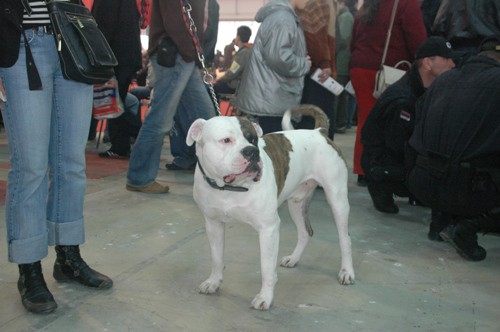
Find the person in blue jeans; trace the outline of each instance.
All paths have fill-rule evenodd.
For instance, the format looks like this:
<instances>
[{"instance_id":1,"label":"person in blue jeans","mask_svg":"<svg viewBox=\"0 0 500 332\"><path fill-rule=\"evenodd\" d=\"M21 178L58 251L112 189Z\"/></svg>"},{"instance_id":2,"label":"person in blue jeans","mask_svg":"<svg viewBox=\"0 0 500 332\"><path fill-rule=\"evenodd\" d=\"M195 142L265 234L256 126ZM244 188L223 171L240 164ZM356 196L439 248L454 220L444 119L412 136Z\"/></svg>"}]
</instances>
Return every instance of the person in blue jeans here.
<instances>
[{"instance_id":1,"label":"person in blue jeans","mask_svg":"<svg viewBox=\"0 0 500 332\"><path fill-rule=\"evenodd\" d=\"M198 118L207 119L215 115L214 108L201 77L197 61L197 54L191 33L186 26L183 17L181 2L153 0L153 8L158 9L152 12L148 53L155 78L153 97L149 111L144 121L132 151L128 169L126 189L145 193L165 193L169 190L168 186L156 182L162 148L165 136L173 127L174 117L177 112L184 112L189 118L191 123ZM202 35L206 1L191 2L190 14L197 28L198 40L202 40ZM169 45L175 45L173 52L163 53L164 47L158 55L159 44L167 38L171 39ZM157 59L166 55L170 62L159 64Z\"/></svg>"},{"instance_id":2,"label":"person in blue jeans","mask_svg":"<svg viewBox=\"0 0 500 332\"><path fill-rule=\"evenodd\" d=\"M111 288L114 282L110 278L90 268L81 257L79 246L85 242L83 209L86 186L86 174L85 151L90 122L93 96L93 89L91 85L68 80L63 77L47 9L44 1L4 0L0 2L0 24L2 31L0 35L0 81L7 99L2 111L10 152L10 170L8 174L7 198L5 207L9 261L18 264L20 277L17 283L23 306L29 311L41 314L51 313L58 306L47 287L42 273L41 260L48 255L48 246L55 246L57 256L52 276L58 281L75 281L86 286L102 289ZM28 72L28 63L36 65L36 70ZM37 18L28 14L32 11L37 11ZM21 26L14 22L23 22Z\"/></svg>"},{"instance_id":3,"label":"person in blue jeans","mask_svg":"<svg viewBox=\"0 0 500 332\"><path fill-rule=\"evenodd\" d=\"M195 149L195 145L187 146L186 139L190 124L194 121L190 118L190 114L189 110L183 110L177 112L174 118L174 124L169 136L170 138L170 151L173 157L172 161L165 164L166 169L171 171L180 170L194 170L196 166L197 160Z\"/></svg>"}]
</instances>

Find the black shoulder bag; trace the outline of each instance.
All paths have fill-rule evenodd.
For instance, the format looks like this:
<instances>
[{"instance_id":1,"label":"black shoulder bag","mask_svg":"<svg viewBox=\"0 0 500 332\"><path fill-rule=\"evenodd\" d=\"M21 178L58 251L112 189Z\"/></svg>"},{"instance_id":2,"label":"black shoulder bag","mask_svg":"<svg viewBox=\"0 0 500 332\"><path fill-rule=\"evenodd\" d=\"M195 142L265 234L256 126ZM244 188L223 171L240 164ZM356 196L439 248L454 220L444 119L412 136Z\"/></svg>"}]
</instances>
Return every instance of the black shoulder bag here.
<instances>
[{"instance_id":1,"label":"black shoulder bag","mask_svg":"<svg viewBox=\"0 0 500 332\"><path fill-rule=\"evenodd\" d=\"M55 37L63 75L67 79L90 84L104 83L114 76L114 72L113 68L119 64L107 41L102 33L99 29L95 20L90 11L82 3L63 2L55 0L46 0L46 2Z\"/></svg>"}]
</instances>

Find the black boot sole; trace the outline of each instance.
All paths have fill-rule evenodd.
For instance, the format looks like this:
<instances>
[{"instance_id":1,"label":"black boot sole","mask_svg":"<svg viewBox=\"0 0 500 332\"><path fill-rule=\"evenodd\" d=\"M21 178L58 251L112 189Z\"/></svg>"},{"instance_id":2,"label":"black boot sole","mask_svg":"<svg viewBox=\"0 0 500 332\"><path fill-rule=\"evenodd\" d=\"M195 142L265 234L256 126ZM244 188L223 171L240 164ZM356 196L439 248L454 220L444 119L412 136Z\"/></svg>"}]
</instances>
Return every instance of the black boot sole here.
<instances>
[{"instance_id":1,"label":"black boot sole","mask_svg":"<svg viewBox=\"0 0 500 332\"><path fill-rule=\"evenodd\" d=\"M466 252L458 246L449 233L449 229L448 227L439 233L439 234L442 239L454 247L459 255L465 259L469 261L481 261L485 259L486 257L486 253L485 249L480 246L478 246L480 252L476 255L472 255Z\"/></svg>"},{"instance_id":2,"label":"black boot sole","mask_svg":"<svg viewBox=\"0 0 500 332\"><path fill-rule=\"evenodd\" d=\"M49 314L53 312L57 309L57 304L56 302L52 302L41 304L32 303L32 302L26 300L22 300L22 303L26 310L33 313L38 314Z\"/></svg>"}]
</instances>

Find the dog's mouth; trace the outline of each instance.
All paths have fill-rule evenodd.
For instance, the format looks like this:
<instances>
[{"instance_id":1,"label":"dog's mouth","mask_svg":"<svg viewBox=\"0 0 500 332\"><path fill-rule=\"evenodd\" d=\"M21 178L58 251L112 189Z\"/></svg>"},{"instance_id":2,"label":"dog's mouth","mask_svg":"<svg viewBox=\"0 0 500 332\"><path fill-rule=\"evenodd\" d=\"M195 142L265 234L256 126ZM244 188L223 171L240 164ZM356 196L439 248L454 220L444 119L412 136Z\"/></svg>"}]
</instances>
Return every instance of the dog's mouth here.
<instances>
[{"instance_id":1,"label":"dog's mouth","mask_svg":"<svg viewBox=\"0 0 500 332\"><path fill-rule=\"evenodd\" d=\"M224 176L224 181L226 184L230 184L234 182L239 179L248 178L252 178L253 181L256 182L260 181L262 174L262 162L260 159L258 162L254 162L249 164L243 172L239 173L235 173Z\"/></svg>"}]
</instances>

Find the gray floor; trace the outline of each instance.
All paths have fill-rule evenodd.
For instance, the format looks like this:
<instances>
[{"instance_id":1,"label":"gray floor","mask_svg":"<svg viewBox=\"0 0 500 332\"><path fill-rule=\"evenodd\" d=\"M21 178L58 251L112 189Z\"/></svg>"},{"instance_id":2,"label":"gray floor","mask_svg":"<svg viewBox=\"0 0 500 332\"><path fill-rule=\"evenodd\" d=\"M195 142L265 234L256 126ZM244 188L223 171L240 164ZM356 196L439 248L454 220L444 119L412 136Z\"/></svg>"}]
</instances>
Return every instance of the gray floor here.
<instances>
[{"instance_id":1,"label":"gray floor","mask_svg":"<svg viewBox=\"0 0 500 332\"><path fill-rule=\"evenodd\" d=\"M430 214L426 208L409 206L404 199L398 200L400 214L392 216L382 214L374 210L366 189L356 186L354 174L349 180L351 210L350 223L356 284L352 286L340 286L336 279L340 263L339 249L336 230L322 191L317 189L310 212L315 234L298 266L293 269L279 268L274 303L270 311L262 312L250 309L250 302L260 288L259 253L256 232L248 226L237 224L228 225L226 233L225 279L220 293L212 296L198 294L196 288L210 273L209 250L201 215L192 198L192 174L188 172L169 172L162 167L170 156L165 148L158 179L169 184L172 192L166 195L147 195L129 192L124 189L124 173L88 182L88 192L86 196L86 244L82 246L83 256L92 267L107 274L114 279L114 288L108 291L94 291L75 284L57 284L51 276L54 254L52 250L43 265L48 286L53 293L59 306L55 313L44 316L27 313L22 306L16 285L18 275L16 265L7 262L5 224L0 225L0 331L346 331L500 331L499 317L500 293L500 244L498 236L480 236L480 243L489 251L486 261L473 263L464 261L447 244L431 242L426 238ZM280 256L288 254L295 245L295 230L286 210L282 207ZM342 148L352 169L353 129L346 134L336 136L336 141ZM0 156L4 161L8 158L5 136L1 133ZM5 178L6 170L1 168L0 175ZM89 144L88 149L95 150L95 144Z\"/></svg>"}]
</instances>

